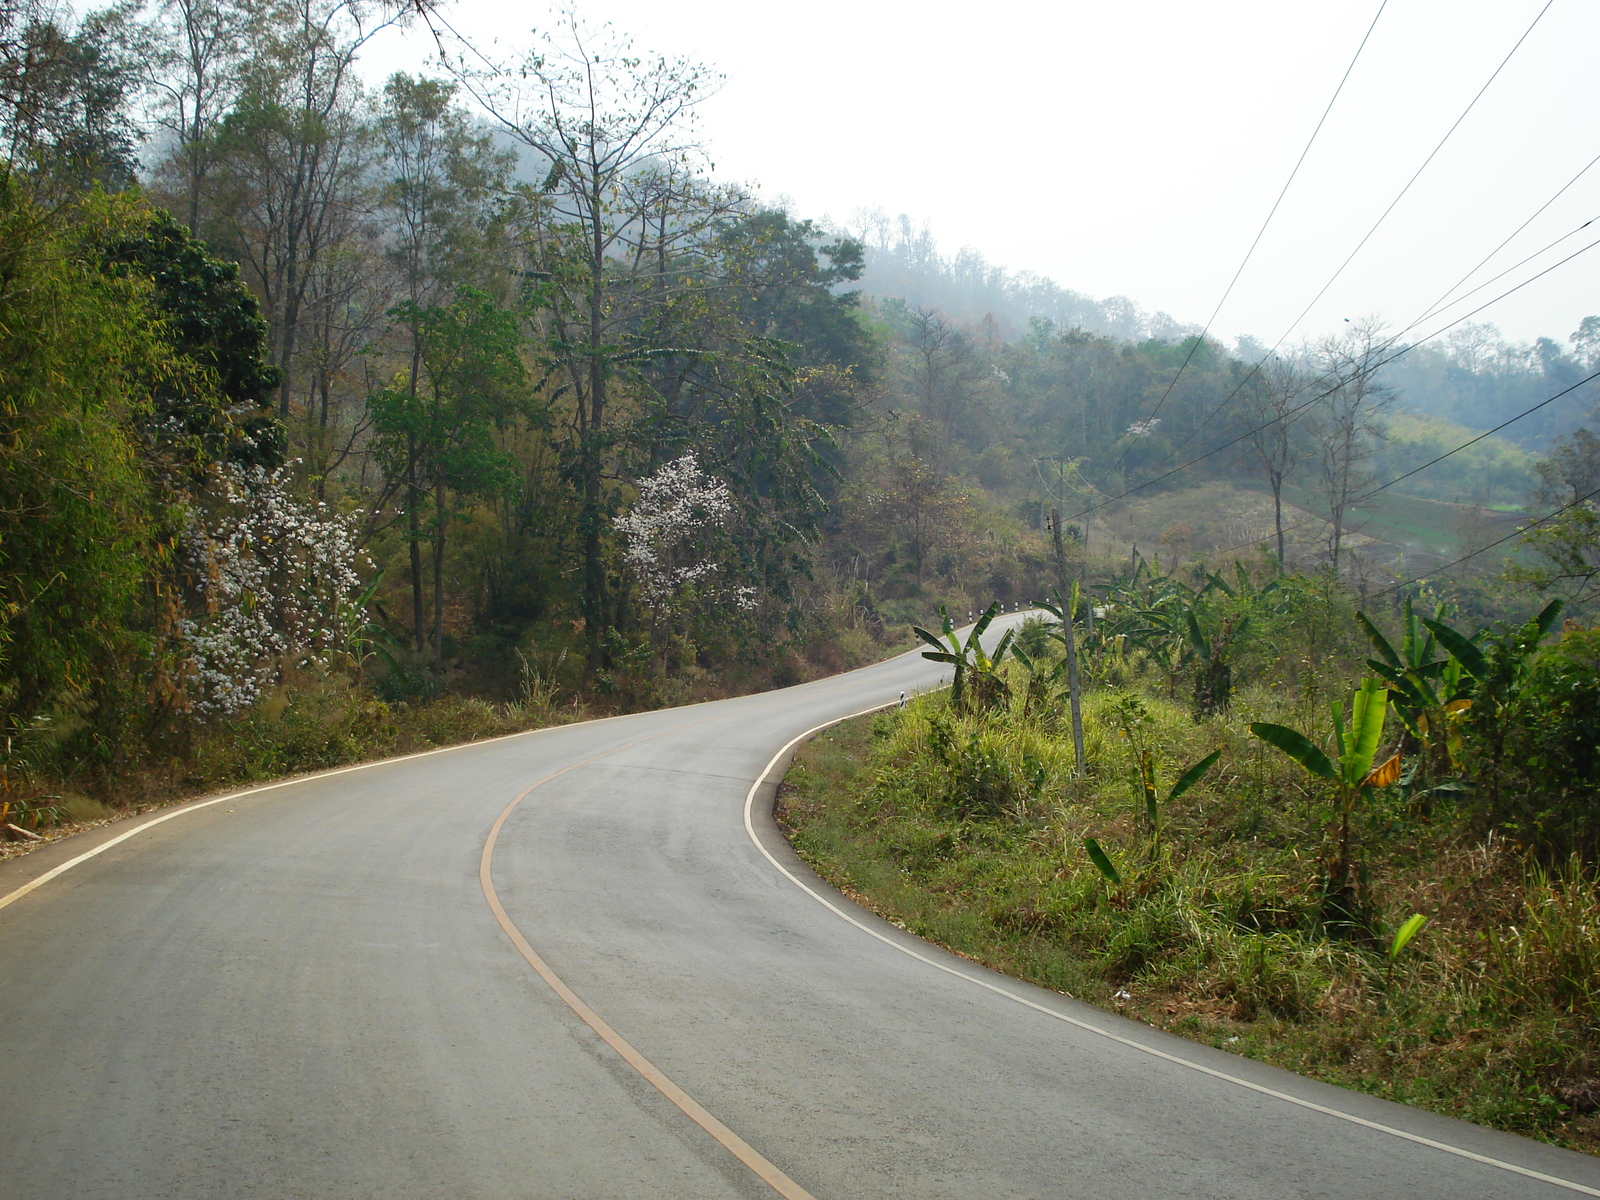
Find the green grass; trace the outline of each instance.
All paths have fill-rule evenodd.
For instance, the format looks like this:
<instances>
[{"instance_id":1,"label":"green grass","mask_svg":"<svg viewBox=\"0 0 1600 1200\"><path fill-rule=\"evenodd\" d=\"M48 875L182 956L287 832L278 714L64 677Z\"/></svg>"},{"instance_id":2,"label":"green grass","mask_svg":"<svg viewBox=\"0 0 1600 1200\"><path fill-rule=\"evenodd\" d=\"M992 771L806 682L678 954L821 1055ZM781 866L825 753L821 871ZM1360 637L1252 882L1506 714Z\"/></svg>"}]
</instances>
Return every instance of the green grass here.
<instances>
[{"instance_id":1,"label":"green grass","mask_svg":"<svg viewBox=\"0 0 1600 1200\"><path fill-rule=\"evenodd\" d=\"M1361 816L1358 842L1375 936L1371 942L1329 937L1318 920L1321 850L1327 813L1292 765L1244 731L1250 719L1293 719L1275 693L1264 690L1240 696L1230 717L1201 724L1161 698L1140 697L1147 721L1121 736L1112 691L1088 697L1089 778L1071 779L1071 753L1056 716L1024 719L1017 710L985 718L949 714L942 696L826 731L802 749L781 790L779 815L799 852L833 883L910 931L997 969L1198 1040L1375 1095L1593 1152L1600 1150L1600 1115L1584 1110L1583 1089L1600 1074L1600 904L1591 878L1538 875L1503 847L1470 845L1444 828L1381 803ZM1218 767L1165 815L1162 842L1153 846L1130 783L1136 739L1155 747L1164 792L1182 766L1220 748ZM1388 934L1416 910L1431 920L1390 971L1382 950ZM1115 887L1094 868L1082 847L1091 835L1115 858L1125 883Z\"/></svg>"},{"instance_id":2,"label":"green grass","mask_svg":"<svg viewBox=\"0 0 1600 1200\"><path fill-rule=\"evenodd\" d=\"M1347 519L1350 533L1444 557L1456 557L1514 532L1528 520L1519 513L1426 499L1389 491L1374 496ZM1313 492L1287 488L1285 494L1296 506L1323 517L1327 507ZM1500 555L1493 557L1490 565L1498 565Z\"/></svg>"}]
</instances>

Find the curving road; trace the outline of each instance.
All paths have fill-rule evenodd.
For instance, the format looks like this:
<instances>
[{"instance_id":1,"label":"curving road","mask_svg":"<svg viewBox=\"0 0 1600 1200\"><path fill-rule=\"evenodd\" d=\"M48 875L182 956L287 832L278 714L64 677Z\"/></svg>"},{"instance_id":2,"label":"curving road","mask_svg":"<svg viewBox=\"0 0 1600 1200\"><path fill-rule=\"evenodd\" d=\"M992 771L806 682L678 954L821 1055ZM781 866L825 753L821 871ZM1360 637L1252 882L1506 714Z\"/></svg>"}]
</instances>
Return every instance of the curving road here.
<instances>
[{"instance_id":1,"label":"curving road","mask_svg":"<svg viewBox=\"0 0 1600 1200\"><path fill-rule=\"evenodd\" d=\"M622 1200L626 1198L1137 1198L1539 1198L1600 1196L1600 1161L1349 1093L1155 1032L936 951L847 903L798 864L769 819L774 756L805 730L938 682L936 669L913 654L844 676L764 695L555 729L276 785L68 840L0 867L0 1199L264 1197L270 1200Z\"/></svg>"}]
</instances>

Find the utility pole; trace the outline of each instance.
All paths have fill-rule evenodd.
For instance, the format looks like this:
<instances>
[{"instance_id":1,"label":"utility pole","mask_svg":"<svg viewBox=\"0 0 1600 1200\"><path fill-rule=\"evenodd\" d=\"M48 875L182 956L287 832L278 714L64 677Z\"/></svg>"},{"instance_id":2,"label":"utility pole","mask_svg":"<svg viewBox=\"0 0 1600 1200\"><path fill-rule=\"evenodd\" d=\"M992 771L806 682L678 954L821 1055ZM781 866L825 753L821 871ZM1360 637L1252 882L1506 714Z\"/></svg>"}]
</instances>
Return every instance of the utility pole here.
<instances>
[{"instance_id":1,"label":"utility pole","mask_svg":"<svg viewBox=\"0 0 1600 1200\"><path fill-rule=\"evenodd\" d=\"M1057 599L1062 615L1062 639L1066 650L1071 724L1075 755L1075 775L1082 779L1086 768L1081 712L1080 685L1073 618L1072 588L1068 581L1060 509L1052 507L1050 520L1057 587Z\"/></svg>"},{"instance_id":2,"label":"utility pole","mask_svg":"<svg viewBox=\"0 0 1600 1200\"><path fill-rule=\"evenodd\" d=\"M1086 511L1084 518L1082 546L1083 552L1083 560L1081 568L1082 589L1085 606L1086 632L1092 640L1094 633L1094 623L1095 619L1093 597L1089 587L1089 540L1091 515Z\"/></svg>"}]
</instances>

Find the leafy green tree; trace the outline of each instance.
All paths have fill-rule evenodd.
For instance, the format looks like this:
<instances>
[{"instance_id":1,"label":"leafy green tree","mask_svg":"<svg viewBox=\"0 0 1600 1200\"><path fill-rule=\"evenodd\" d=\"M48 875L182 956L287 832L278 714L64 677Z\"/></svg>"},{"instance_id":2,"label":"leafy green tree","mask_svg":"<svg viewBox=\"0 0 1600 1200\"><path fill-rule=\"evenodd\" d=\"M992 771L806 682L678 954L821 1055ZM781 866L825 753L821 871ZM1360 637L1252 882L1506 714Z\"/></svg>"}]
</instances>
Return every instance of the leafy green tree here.
<instances>
[{"instance_id":1,"label":"leafy green tree","mask_svg":"<svg viewBox=\"0 0 1600 1200\"><path fill-rule=\"evenodd\" d=\"M215 258L168 214L156 209L139 226L111 238L102 250L108 274L144 278L151 282L147 302L178 369L151 383L151 408L138 425L151 451L189 473L192 485L202 483L208 466L219 461L274 469L285 461L285 433L272 408L279 371L267 361L267 329L254 296L240 279L238 265Z\"/></svg>"},{"instance_id":2,"label":"leafy green tree","mask_svg":"<svg viewBox=\"0 0 1600 1200\"><path fill-rule=\"evenodd\" d=\"M881 369L881 349L862 317L859 290L840 290L861 278L864 251L860 241L842 236L826 240L813 221L796 219L779 209L760 209L725 222L713 247L723 281L739 290L738 309L751 332L786 345L794 369L814 373L818 384L802 393L803 411L808 417L840 428L850 425L863 393L877 384Z\"/></svg>"},{"instance_id":3,"label":"leafy green tree","mask_svg":"<svg viewBox=\"0 0 1600 1200\"><path fill-rule=\"evenodd\" d=\"M144 217L126 198L91 197L50 212L38 206L15 177L0 177L0 719L9 735L43 717L90 717L91 738L105 754L135 716L132 681L141 653L155 650L151 582L161 555L159 527L133 429L151 414L144 381L168 376L179 367L149 312L150 280L104 272L93 232L110 228L135 237ZM170 696L154 683L143 704L159 709Z\"/></svg>"},{"instance_id":4,"label":"leafy green tree","mask_svg":"<svg viewBox=\"0 0 1600 1200\"><path fill-rule=\"evenodd\" d=\"M391 313L390 332L397 336L405 362L403 387L407 396L405 433L397 435L392 404L386 399L374 411L390 414L377 431L384 440L385 467L392 487L400 490L409 560L415 648L420 655L425 646L423 545L430 448L426 422L415 417L428 408L419 396L429 335L436 326L438 307L452 288L474 277L494 275L482 253L494 193L503 186L511 166L510 156L496 151L487 137L472 130L454 101L455 85L396 73L386 83L375 126L384 173L377 206L395 230L388 256L399 273L404 302ZM403 447L404 468L396 471L393 455Z\"/></svg>"},{"instance_id":5,"label":"leafy green tree","mask_svg":"<svg viewBox=\"0 0 1600 1200\"><path fill-rule=\"evenodd\" d=\"M520 356L521 337L516 318L483 293L463 287L450 304L423 309L404 304L395 310L394 319L416 333L418 371L415 377L404 375L392 386L374 393L369 400L379 460L391 482L403 481L416 506L409 510L416 544L424 539L431 545L433 594L431 628L420 604L413 614L413 632L418 654L430 646L436 662L442 655L446 549L452 523L466 501L510 493L518 482L516 460L500 443L500 433L531 412L528 381ZM424 522L423 502L431 509Z\"/></svg>"}]
</instances>

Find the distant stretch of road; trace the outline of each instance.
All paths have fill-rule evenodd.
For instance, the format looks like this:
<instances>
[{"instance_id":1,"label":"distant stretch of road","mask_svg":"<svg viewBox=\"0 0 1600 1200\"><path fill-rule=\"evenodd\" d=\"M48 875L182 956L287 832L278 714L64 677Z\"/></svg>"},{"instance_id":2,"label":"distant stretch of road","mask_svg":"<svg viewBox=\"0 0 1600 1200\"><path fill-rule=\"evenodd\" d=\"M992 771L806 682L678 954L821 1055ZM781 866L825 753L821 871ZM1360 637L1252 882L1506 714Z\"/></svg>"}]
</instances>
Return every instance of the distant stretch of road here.
<instances>
[{"instance_id":1,"label":"distant stretch of road","mask_svg":"<svg viewBox=\"0 0 1600 1200\"><path fill-rule=\"evenodd\" d=\"M301 780L106 828L0 866L0 1197L4 1200L299 1200L712 1200L724 1197L859 1200L1120 1198L1510 1200L1600 1196L1600 1161L1360 1096L1161 1034L942 953L851 905L797 862L770 821L774 756L804 731L939 682L938 670L913 653L842 677L742 699L575 725ZM98 847L101 851L17 896L17 890Z\"/></svg>"}]
</instances>

